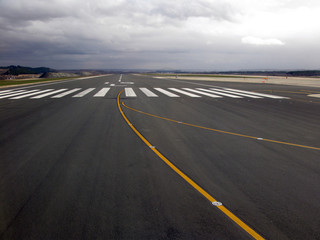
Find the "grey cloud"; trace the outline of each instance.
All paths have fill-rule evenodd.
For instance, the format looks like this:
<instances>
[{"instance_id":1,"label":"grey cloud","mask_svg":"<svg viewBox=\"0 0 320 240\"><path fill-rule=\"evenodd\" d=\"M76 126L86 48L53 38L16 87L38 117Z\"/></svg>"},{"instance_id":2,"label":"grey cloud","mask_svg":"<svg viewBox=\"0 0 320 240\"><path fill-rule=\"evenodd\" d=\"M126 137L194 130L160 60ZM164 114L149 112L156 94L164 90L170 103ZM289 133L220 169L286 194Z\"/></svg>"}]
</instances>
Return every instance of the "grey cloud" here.
<instances>
[{"instance_id":1,"label":"grey cloud","mask_svg":"<svg viewBox=\"0 0 320 240\"><path fill-rule=\"evenodd\" d=\"M225 2L221 2L199 1L192 1L187 4L183 1L174 1L174 3L166 1L160 5L156 6L156 7L152 12L158 13L162 15L166 16L170 18L177 18L183 20L192 17L207 17L212 18L218 20L224 20L228 21L232 20L233 10L231 6Z\"/></svg>"},{"instance_id":2,"label":"grey cloud","mask_svg":"<svg viewBox=\"0 0 320 240\"><path fill-rule=\"evenodd\" d=\"M55 18L60 18L67 17L69 14L71 9L64 6L55 1L50 1L32 0L34 1L17 0L13 1L9 0L1 0L0 5L1 10L2 8L1 14L1 18L7 20L5 24L11 25L24 24L28 24L29 21L49 21Z\"/></svg>"},{"instance_id":3,"label":"grey cloud","mask_svg":"<svg viewBox=\"0 0 320 240\"><path fill-rule=\"evenodd\" d=\"M235 11L232 6L224 1L191 1L187 3L183 0L170 1L166 0L160 1L156 0L150 1L144 0L136 1L121 1L111 4L107 2L98 5L92 4L89 5L90 10L93 13L99 14L106 17L115 16L124 18L132 23L137 23L146 24L150 18L156 18L161 19L162 22L166 24L170 23L175 24L180 21L183 21L189 18L196 17L206 17L214 19L218 21L234 21L234 13Z\"/></svg>"},{"instance_id":4,"label":"grey cloud","mask_svg":"<svg viewBox=\"0 0 320 240\"><path fill-rule=\"evenodd\" d=\"M283 67L285 63L282 56L289 56L293 58L299 47L312 55L320 52L315 36L314 44L305 44L305 40L300 37L300 42L289 39L284 39L286 45L276 48L241 44L241 39L246 36L251 36L251 33L239 34L237 26L241 27L241 21L236 16L245 15L246 5L239 8L239 4L233 4L238 0L197 0L187 2L183 0L115 0L111 1L95 0L54 0L50 1L42 0L0 0L0 8L2 12L0 18L0 65L15 64L46 64L50 67L61 68L110 68L165 68L214 69L218 68L223 70L245 68L250 65L254 68L261 66L276 66L275 58L281 60ZM263 39L276 38L278 36L255 36ZM292 66L298 65L298 60L289 59ZM306 60L309 65L319 63L318 59L312 59L312 63ZM301 55L306 55L302 50ZM313 52L308 50L313 48ZM245 4L251 1L247 0Z\"/></svg>"}]
</instances>

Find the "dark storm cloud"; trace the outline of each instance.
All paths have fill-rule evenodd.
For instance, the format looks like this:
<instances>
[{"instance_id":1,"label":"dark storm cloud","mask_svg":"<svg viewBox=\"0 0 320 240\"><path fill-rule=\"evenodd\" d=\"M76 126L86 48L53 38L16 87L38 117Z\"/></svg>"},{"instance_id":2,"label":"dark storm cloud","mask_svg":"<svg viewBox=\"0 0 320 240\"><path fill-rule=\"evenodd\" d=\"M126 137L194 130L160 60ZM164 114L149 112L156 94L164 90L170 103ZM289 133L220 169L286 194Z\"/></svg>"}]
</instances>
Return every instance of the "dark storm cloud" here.
<instances>
[{"instance_id":1,"label":"dark storm cloud","mask_svg":"<svg viewBox=\"0 0 320 240\"><path fill-rule=\"evenodd\" d=\"M316 57L319 53L318 41L320 36L317 32L320 13L320 4L316 1L312 0L307 3L299 0L270 0L265 2L250 0L198 0L194 1L144 0L116 0L112 1L92 0L55 0L51 1L37 0L0 0L0 65L14 64L35 65L48 64L52 67L61 68L75 67L94 68L165 68L222 69L290 67L312 67L320 63ZM298 52L303 62L293 55ZM307 61L306 52L311 60Z\"/></svg>"},{"instance_id":2,"label":"dark storm cloud","mask_svg":"<svg viewBox=\"0 0 320 240\"><path fill-rule=\"evenodd\" d=\"M0 5L2 10L1 13L1 26L16 26L16 27L29 25L31 21L49 21L55 18L61 18L69 16L70 10L73 10L65 6L61 5L56 5L56 1L40 1L34 0L30 1L18 0L13 1L7 0L1 0Z\"/></svg>"}]
</instances>

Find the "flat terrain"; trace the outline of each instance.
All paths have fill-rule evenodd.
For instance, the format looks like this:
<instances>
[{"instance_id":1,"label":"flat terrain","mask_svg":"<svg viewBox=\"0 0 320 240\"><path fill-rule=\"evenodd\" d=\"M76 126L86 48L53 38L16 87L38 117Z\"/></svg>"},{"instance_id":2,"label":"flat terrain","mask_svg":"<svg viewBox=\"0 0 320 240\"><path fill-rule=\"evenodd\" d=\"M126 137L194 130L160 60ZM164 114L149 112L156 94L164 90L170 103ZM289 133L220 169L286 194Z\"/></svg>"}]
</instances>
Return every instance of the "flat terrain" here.
<instances>
[{"instance_id":1,"label":"flat terrain","mask_svg":"<svg viewBox=\"0 0 320 240\"><path fill-rule=\"evenodd\" d=\"M163 76L159 75L155 77L162 78L179 79L183 80L204 81L228 82L249 83L259 83L274 84L289 85L296 86L311 87L315 87L320 88L320 77L294 77L272 76L264 76L242 75L230 75L224 76L220 75L203 75L205 76L197 75L193 76L191 75Z\"/></svg>"},{"instance_id":2,"label":"flat terrain","mask_svg":"<svg viewBox=\"0 0 320 240\"><path fill-rule=\"evenodd\" d=\"M135 75L111 75L99 77L0 89L0 239L252 239L250 235L239 222L235 222L194 188L154 153L154 148L212 197L219 202L256 233L266 239L320 239L320 161L320 99L307 96L320 93L320 88L312 87L234 82L161 79ZM124 119L118 107L117 97L122 90L119 100L121 110L137 131L149 141L152 147L147 146Z\"/></svg>"}]
</instances>

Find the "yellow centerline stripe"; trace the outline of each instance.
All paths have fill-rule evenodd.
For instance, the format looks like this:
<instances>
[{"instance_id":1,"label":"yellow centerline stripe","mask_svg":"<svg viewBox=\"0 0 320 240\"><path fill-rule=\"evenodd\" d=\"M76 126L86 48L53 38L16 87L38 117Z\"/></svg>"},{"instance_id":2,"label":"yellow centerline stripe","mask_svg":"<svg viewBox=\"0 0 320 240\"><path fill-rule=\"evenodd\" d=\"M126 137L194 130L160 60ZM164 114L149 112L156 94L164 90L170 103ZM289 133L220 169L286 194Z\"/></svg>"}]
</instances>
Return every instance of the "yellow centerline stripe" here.
<instances>
[{"instance_id":1,"label":"yellow centerline stripe","mask_svg":"<svg viewBox=\"0 0 320 240\"><path fill-rule=\"evenodd\" d=\"M117 98L117 102L118 108L122 116L127 123L131 128L148 147L162 160L173 170L188 183L202 195L212 203L218 201L215 199L208 193L191 179L174 165L153 146L133 125L128 119L124 113L121 107L119 99L121 94L124 90L123 90L118 94ZM225 207L221 205L222 206L215 206L222 212L231 219L239 226L255 239L260 240L264 240L264 238L262 237L256 232L226 208ZM125 106L123 102L122 104Z\"/></svg>"},{"instance_id":2,"label":"yellow centerline stripe","mask_svg":"<svg viewBox=\"0 0 320 240\"><path fill-rule=\"evenodd\" d=\"M126 105L122 102L122 105L127 108L131 110L142 114L161 119L177 123L189 126L207 130L222 133L237 136L253 139L261 141L263 141L275 143L292 146L299 147L303 148L316 150L320 150L320 148L311 146L303 145L292 143L263 138L246 135L237 133L220 130L206 127L201 126L193 124L183 122L167 118L155 115L138 110L133 108Z\"/></svg>"}]
</instances>

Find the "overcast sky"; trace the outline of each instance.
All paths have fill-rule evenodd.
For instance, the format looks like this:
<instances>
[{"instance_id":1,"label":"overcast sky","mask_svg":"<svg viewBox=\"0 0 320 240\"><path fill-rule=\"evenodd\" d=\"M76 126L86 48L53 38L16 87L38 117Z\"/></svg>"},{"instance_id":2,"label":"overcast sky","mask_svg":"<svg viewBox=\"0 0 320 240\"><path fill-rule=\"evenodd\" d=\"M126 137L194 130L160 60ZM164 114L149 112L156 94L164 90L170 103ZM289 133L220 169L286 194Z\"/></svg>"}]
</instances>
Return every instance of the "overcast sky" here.
<instances>
[{"instance_id":1,"label":"overcast sky","mask_svg":"<svg viewBox=\"0 0 320 240\"><path fill-rule=\"evenodd\" d=\"M60 69L80 68L155 69L213 70L249 70L320 69L320 0L314 0L173 0L24 0L0 0L0 65L9 65L44 66Z\"/></svg>"}]
</instances>

